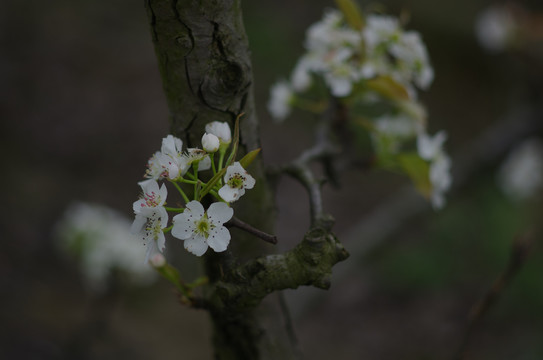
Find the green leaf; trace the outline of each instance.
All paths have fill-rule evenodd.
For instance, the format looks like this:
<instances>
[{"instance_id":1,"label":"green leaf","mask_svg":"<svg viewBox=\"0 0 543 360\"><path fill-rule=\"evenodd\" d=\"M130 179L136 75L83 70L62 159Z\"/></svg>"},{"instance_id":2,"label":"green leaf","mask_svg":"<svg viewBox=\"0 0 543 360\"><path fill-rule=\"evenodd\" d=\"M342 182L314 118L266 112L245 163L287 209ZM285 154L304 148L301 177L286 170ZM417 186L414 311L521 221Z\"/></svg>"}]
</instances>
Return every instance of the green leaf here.
<instances>
[{"instance_id":1,"label":"green leaf","mask_svg":"<svg viewBox=\"0 0 543 360\"><path fill-rule=\"evenodd\" d=\"M205 186L200 192L199 196L199 200L200 200L212 190L215 185L219 180L226 172L227 167L225 167L218 172L209 180Z\"/></svg>"},{"instance_id":2,"label":"green leaf","mask_svg":"<svg viewBox=\"0 0 543 360\"><path fill-rule=\"evenodd\" d=\"M399 164L403 170L411 179L418 190L427 198L431 196L432 186L429 177L429 166L428 162L422 159L418 154L414 153L405 153L397 156Z\"/></svg>"},{"instance_id":3,"label":"green leaf","mask_svg":"<svg viewBox=\"0 0 543 360\"><path fill-rule=\"evenodd\" d=\"M233 143L233 147L231 152L228 158L226 163L225 168L229 166L234 160L237 154L237 152L239 144L239 123L240 119L244 114L245 113L240 113L237 117L235 121L234 132Z\"/></svg>"},{"instance_id":4,"label":"green leaf","mask_svg":"<svg viewBox=\"0 0 543 360\"><path fill-rule=\"evenodd\" d=\"M408 92L404 86L388 76L379 76L375 78L366 81L366 86L372 90L385 97L394 100L408 100L409 98Z\"/></svg>"},{"instance_id":5,"label":"green leaf","mask_svg":"<svg viewBox=\"0 0 543 360\"><path fill-rule=\"evenodd\" d=\"M349 25L355 29L360 30L364 27L365 23L362 12L354 0L336 0L336 3L344 15L346 20Z\"/></svg>"},{"instance_id":6,"label":"green leaf","mask_svg":"<svg viewBox=\"0 0 543 360\"><path fill-rule=\"evenodd\" d=\"M242 167L245 169L252 163L261 150L261 148L258 148L248 153L239 161Z\"/></svg>"}]
</instances>

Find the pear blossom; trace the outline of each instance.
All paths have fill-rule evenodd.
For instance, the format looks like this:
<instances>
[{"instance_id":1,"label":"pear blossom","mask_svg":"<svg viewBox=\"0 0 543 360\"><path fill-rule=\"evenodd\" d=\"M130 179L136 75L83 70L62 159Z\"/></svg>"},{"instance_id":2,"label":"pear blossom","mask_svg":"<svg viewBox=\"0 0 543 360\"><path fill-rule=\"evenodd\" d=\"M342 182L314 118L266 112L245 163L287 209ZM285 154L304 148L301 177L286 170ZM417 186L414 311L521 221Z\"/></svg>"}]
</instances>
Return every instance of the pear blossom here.
<instances>
[{"instance_id":1,"label":"pear blossom","mask_svg":"<svg viewBox=\"0 0 543 360\"><path fill-rule=\"evenodd\" d=\"M168 135L162 142L161 152L167 157L167 162L166 166L168 170L169 178L172 179L176 179L181 174L185 172L184 165L182 158L183 153L182 148L183 143L180 139L175 137L172 135Z\"/></svg>"},{"instance_id":2,"label":"pear blossom","mask_svg":"<svg viewBox=\"0 0 543 360\"><path fill-rule=\"evenodd\" d=\"M173 219L172 235L177 238L183 240L185 249L195 255L200 256L204 254L210 246L216 252L220 252L225 251L230 241L231 236L228 229L222 225L233 217L233 209L229 207L226 203L220 202L213 203L206 212L200 202L193 200L187 204L183 213L176 215Z\"/></svg>"},{"instance_id":3,"label":"pear blossom","mask_svg":"<svg viewBox=\"0 0 543 360\"><path fill-rule=\"evenodd\" d=\"M148 262L149 257L158 251L163 251L165 246L165 238L162 230L167 226L168 218L168 214L164 206L167 195L167 189L164 183L160 188L158 184L155 180L149 179L139 183L143 191L141 199L133 203L133 209L136 216L131 228L131 232L141 238L147 247L145 262Z\"/></svg>"},{"instance_id":4,"label":"pear blossom","mask_svg":"<svg viewBox=\"0 0 543 360\"><path fill-rule=\"evenodd\" d=\"M180 175L184 175L187 172L191 165L198 163L198 171L208 170L211 166L211 160L207 152L201 149L195 148L188 148L186 153L183 155L182 160L184 167L184 172Z\"/></svg>"},{"instance_id":5,"label":"pear blossom","mask_svg":"<svg viewBox=\"0 0 543 360\"><path fill-rule=\"evenodd\" d=\"M270 99L267 105L269 111L273 118L279 121L283 120L290 114L291 110L291 104L294 94L292 89L287 81L280 81L272 86L270 90Z\"/></svg>"},{"instance_id":6,"label":"pear blossom","mask_svg":"<svg viewBox=\"0 0 543 360\"><path fill-rule=\"evenodd\" d=\"M202 137L201 141L203 149L207 152L210 153L214 153L219 149L220 145L220 141L218 137L216 135L205 133Z\"/></svg>"},{"instance_id":7,"label":"pear blossom","mask_svg":"<svg viewBox=\"0 0 543 360\"><path fill-rule=\"evenodd\" d=\"M230 144L232 139L231 136L231 131L229 126L227 122L221 122L215 121L210 123L206 124L205 129L206 133L216 135L219 139L220 143L225 145Z\"/></svg>"},{"instance_id":8,"label":"pear blossom","mask_svg":"<svg viewBox=\"0 0 543 360\"><path fill-rule=\"evenodd\" d=\"M186 172L182 159L182 141L172 135L168 135L165 139L163 137L161 151L154 154L148 161L148 168L145 176L156 180L167 177L171 179L176 179L182 173Z\"/></svg>"},{"instance_id":9,"label":"pear blossom","mask_svg":"<svg viewBox=\"0 0 543 360\"><path fill-rule=\"evenodd\" d=\"M137 213L131 228L131 232L141 239L147 248L146 254L144 262L147 263L150 257L159 252L157 251L163 252L165 248L165 238L163 230L167 226L168 216L166 209L161 206L154 208L142 208L139 213Z\"/></svg>"},{"instance_id":10,"label":"pear blossom","mask_svg":"<svg viewBox=\"0 0 543 360\"><path fill-rule=\"evenodd\" d=\"M138 183L142 189L142 193L141 198L137 201L133 203L133 209L135 214L139 214L142 210L150 208L155 208L162 207L166 201L167 195L167 189L164 183L159 189L157 181L150 179Z\"/></svg>"},{"instance_id":11,"label":"pear blossom","mask_svg":"<svg viewBox=\"0 0 543 360\"><path fill-rule=\"evenodd\" d=\"M219 194L224 201L229 202L233 202L238 200L245 193L245 189L252 189L254 186L256 181L241 165L239 162L236 162L227 168L224 178L225 185L219 189Z\"/></svg>"},{"instance_id":12,"label":"pear blossom","mask_svg":"<svg viewBox=\"0 0 543 360\"><path fill-rule=\"evenodd\" d=\"M145 177L150 178L156 180L168 177L170 173L168 168L169 158L165 155L162 152L158 151L148 160L147 169L145 173Z\"/></svg>"}]
</instances>

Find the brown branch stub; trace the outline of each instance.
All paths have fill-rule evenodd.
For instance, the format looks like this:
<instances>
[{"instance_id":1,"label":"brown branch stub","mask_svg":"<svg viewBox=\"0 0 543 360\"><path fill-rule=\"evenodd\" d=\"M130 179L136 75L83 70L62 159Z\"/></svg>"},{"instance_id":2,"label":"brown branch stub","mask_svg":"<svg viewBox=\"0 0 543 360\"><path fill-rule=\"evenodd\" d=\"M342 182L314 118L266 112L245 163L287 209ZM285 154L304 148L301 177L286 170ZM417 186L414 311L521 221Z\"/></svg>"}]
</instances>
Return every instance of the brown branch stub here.
<instances>
[{"instance_id":1,"label":"brown branch stub","mask_svg":"<svg viewBox=\"0 0 543 360\"><path fill-rule=\"evenodd\" d=\"M241 309L258 305L265 296L272 292L289 288L294 289L302 285L310 285L327 290L330 286L330 279L333 265L340 261L345 260L349 255L336 236L327 229L321 228L314 228L305 235L303 241L293 249L281 255L274 255L258 258L234 269L226 275L224 280L219 282L215 286L215 293L220 300L217 304L230 308L237 308Z\"/></svg>"},{"instance_id":2,"label":"brown branch stub","mask_svg":"<svg viewBox=\"0 0 543 360\"><path fill-rule=\"evenodd\" d=\"M232 217L228 222L224 224L227 228L234 227L238 228L261 239L266 242L273 244L277 244L277 236L269 234L254 227L242 221L236 217Z\"/></svg>"}]
</instances>

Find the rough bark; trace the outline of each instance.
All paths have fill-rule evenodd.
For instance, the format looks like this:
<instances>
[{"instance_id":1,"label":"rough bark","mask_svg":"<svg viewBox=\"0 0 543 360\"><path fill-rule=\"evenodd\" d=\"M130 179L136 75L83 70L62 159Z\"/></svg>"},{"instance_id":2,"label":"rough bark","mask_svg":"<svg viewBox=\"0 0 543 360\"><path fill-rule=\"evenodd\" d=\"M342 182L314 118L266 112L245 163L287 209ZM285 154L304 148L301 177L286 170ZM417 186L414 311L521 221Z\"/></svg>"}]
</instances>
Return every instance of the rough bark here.
<instances>
[{"instance_id":1,"label":"rough bark","mask_svg":"<svg viewBox=\"0 0 543 360\"><path fill-rule=\"evenodd\" d=\"M254 107L251 64L247 38L242 21L240 1L228 0L215 1L159 0L145 0L146 7L160 72L169 108L172 133L184 140L189 147L198 146L206 123L213 121L227 122L233 127L235 119L240 113L245 113L240 122L240 153L259 148L258 123ZM234 312L209 308L214 327L214 346L217 359L258 359L262 353L258 348L265 333L256 318L255 309L251 308ZM255 227L269 232L273 229L274 211L273 197L265 179L262 163L258 160L251 165L250 171L259 184L243 198L243 207L236 206L236 215ZM228 254L206 254L206 272L213 281L230 268L232 261ZM231 242L238 243L244 241L239 233Z\"/></svg>"},{"instance_id":2,"label":"rough bark","mask_svg":"<svg viewBox=\"0 0 543 360\"><path fill-rule=\"evenodd\" d=\"M199 146L205 124L212 121L227 121L233 129L235 118L241 113L245 114L240 123L240 149L242 153L259 147L258 124L254 106L251 65L246 34L243 25L239 0L145 0L153 40L170 112L172 133L181 138L190 146ZM243 263L229 251L222 253L207 252L204 258L210 285L203 299L193 304L207 309L214 324L214 349L216 359L290 359L298 357L283 302L269 303L269 296L264 310L261 302L269 293L306 284L328 289L332 265L348 257L347 253L330 230L331 224L320 208L310 230L298 246L284 254L257 258ZM265 178L262 163L258 160L251 165L250 171L258 183L235 207L236 216L255 227L265 231L271 232L274 219L273 196ZM232 236L231 247L239 257L237 245L241 244L245 249L259 240L248 239L238 233ZM307 188L319 192L317 182ZM241 254L246 258L254 258L254 245L252 254ZM267 323L262 321L267 312Z\"/></svg>"}]
</instances>

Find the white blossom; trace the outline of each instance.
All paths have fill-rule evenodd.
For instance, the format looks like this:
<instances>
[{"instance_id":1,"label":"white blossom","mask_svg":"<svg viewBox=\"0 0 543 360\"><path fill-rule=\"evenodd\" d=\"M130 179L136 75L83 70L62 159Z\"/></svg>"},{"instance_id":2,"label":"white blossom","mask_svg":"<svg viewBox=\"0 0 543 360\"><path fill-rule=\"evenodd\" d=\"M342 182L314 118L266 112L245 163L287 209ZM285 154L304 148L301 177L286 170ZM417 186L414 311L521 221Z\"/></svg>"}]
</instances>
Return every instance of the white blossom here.
<instances>
[{"instance_id":1,"label":"white blossom","mask_svg":"<svg viewBox=\"0 0 543 360\"><path fill-rule=\"evenodd\" d=\"M452 184L452 178L450 173L451 163L450 158L444 153L440 153L430 164L429 176L432 187L432 191L431 198L432 204L435 209L441 209L445 204L445 200L444 193L448 191Z\"/></svg>"},{"instance_id":2,"label":"white blossom","mask_svg":"<svg viewBox=\"0 0 543 360\"><path fill-rule=\"evenodd\" d=\"M494 52L502 51L512 44L516 35L517 29L517 25L513 15L509 9L505 6L494 5L481 12L476 21L475 26L475 30L478 41L483 47L489 51Z\"/></svg>"},{"instance_id":3,"label":"white blossom","mask_svg":"<svg viewBox=\"0 0 543 360\"><path fill-rule=\"evenodd\" d=\"M115 269L119 270L128 275L129 281L135 284L144 285L148 284L155 279L155 273L152 268L144 264L142 260L145 255L145 248L139 243L135 242L130 230L130 220L124 215L106 206L79 202L71 205L67 208L62 218L56 226L55 231L56 239L61 250L66 253L77 257L87 286L93 290L98 291L105 290L109 274Z\"/></svg>"},{"instance_id":4,"label":"white blossom","mask_svg":"<svg viewBox=\"0 0 543 360\"><path fill-rule=\"evenodd\" d=\"M446 131L441 131L432 137L424 132L419 133L417 140L417 144L419 156L425 160L430 161L429 177L432 188L432 192L431 197L434 208L438 209L443 207L445 203L444 193L449 190L452 184L452 177L450 173L451 165L451 161L449 157L442 148L447 137Z\"/></svg>"},{"instance_id":5,"label":"white blossom","mask_svg":"<svg viewBox=\"0 0 543 360\"><path fill-rule=\"evenodd\" d=\"M447 138L447 135L445 131L441 131L432 137L427 134L428 133L422 132L417 136L417 145L419 156L424 159L429 161L434 159L443 151L442 149L443 145Z\"/></svg>"},{"instance_id":6,"label":"white blossom","mask_svg":"<svg viewBox=\"0 0 543 360\"><path fill-rule=\"evenodd\" d=\"M512 150L505 160L500 169L498 180L504 192L512 198L516 200L523 200L528 199L536 194L543 189L543 142L539 139L533 138L527 140Z\"/></svg>"},{"instance_id":7,"label":"white blossom","mask_svg":"<svg viewBox=\"0 0 543 360\"><path fill-rule=\"evenodd\" d=\"M184 165L184 172L180 175L184 175L193 164L198 163L198 171L208 170L211 166L211 160L207 152L201 149L195 148L188 148L186 153L183 154L182 161Z\"/></svg>"},{"instance_id":8,"label":"white blossom","mask_svg":"<svg viewBox=\"0 0 543 360\"><path fill-rule=\"evenodd\" d=\"M311 62L309 58L304 56L299 59L291 75L291 79L292 88L297 92L302 92L306 90L310 87L312 82L311 73L312 67Z\"/></svg>"},{"instance_id":9,"label":"white blossom","mask_svg":"<svg viewBox=\"0 0 543 360\"><path fill-rule=\"evenodd\" d=\"M214 153L219 149L220 145L220 141L218 137L212 134L206 133L202 136L201 142L203 148L206 152L210 153Z\"/></svg>"},{"instance_id":10,"label":"white blossom","mask_svg":"<svg viewBox=\"0 0 543 360\"><path fill-rule=\"evenodd\" d=\"M150 179L139 183L142 189L142 194L141 199L133 203L133 210L135 214L135 219L131 228L131 232L141 239L147 247L145 262L154 254L158 251L162 252L165 247L165 238L162 230L167 226L168 218L168 214L164 206L167 196L167 189L164 183L159 189L158 183L154 180Z\"/></svg>"},{"instance_id":11,"label":"white blossom","mask_svg":"<svg viewBox=\"0 0 543 360\"><path fill-rule=\"evenodd\" d=\"M156 180L150 179L138 183L142 189L142 194L140 199L133 203L133 209L135 214L139 214L143 210L147 208L155 208L163 206L166 200L167 196L167 189L164 183L160 188Z\"/></svg>"},{"instance_id":12,"label":"white blossom","mask_svg":"<svg viewBox=\"0 0 543 360\"><path fill-rule=\"evenodd\" d=\"M150 257L159 252L163 252L165 248L165 238L163 230L167 226L168 218L168 214L164 207L151 208L142 208L139 213L136 214L135 219L131 227L131 233L143 241L143 243L147 248L146 255L144 261L146 263L148 262Z\"/></svg>"},{"instance_id":13,"label":"white blossom","mask_svg":"<svg viewBox=\"0 0 543 360\"><path fill-rule=\"evenodd\" d=\"M397 60L396 71L400 82L408 84L412 81L421 89L427 89L433 80L434 76L434 71L430 64L427 50L418 32L412 31L408 31L403 34L398 42L391 45L390 52Z\"/></svg>"},{"instance_id":14,"label":"white blossom","mask_svg":"<svg viewBox=\"0 0 543 360\"><path fill-rule=\"evenodd\" d=\"M165 139L163 137L161 151L154 154L148 161L148 168L146 172L146 177L156 180L167 177L171 179L176 179L179 175L185 171L182 159L182 141L172 135L168 135Z\"/></svg>"},{"instance_id":15,"label":"white blossom","mask_svg":"<svg viewBox=\"0 0 543 360\"><path fill-rule=\"evenodd\" d=\"M222 144L230 144L232 139L231 138L231 131L229 126L227 122L221 122L216 121L206 124L205 129L208 134L212 134L218 137Z\"/></svg>"},{"instance_id":16,"label":"white blossom","mask_svg":"<svg viewBox=\"0 0 543 360\"><path fill-rule=\"evenodd\" d=\"M272 86L270 92L270 99L267 105L268 109L270 113L275 119L279 121L283 120L290 114L291 110L291 102L294 95L289 83L285 81L280 81Z\"/></svg>"},{"instance_id":17,"label":"white blossom","mask_svg":"<svg viewBox=\"0 0 543 360\"><path fill-rule=\"evenodd\" d=\"M256 181L241 165L239 162L236 162L227 168L224 178L225 185L219 190L219 194L224 201L229 202L233 202L238 200L245 193L245 189L252 189L254 186Z\"/></svg>"},{"instance_id":18,"label":"white blossom","mask_svg":"<svg viewBox=\"0 0 543 360\"><path fill-rule=\"evenodd\" d=\"M226 203L220 202L212 203L206 213L200 202L193 200L187 204L183 213L176 215L173 219L172 235L177 238L183 240L185 249L195 255L200 256L204 254L210 246L216 252L225 251L230 241L231 236L228 229L222 225L233 217L233 209L229 207Z\"/></svg>"},{"instance_id":19,"label":"white blossom","mask_svg":"<svg viewBox=\"0 0 543 360\"><path fill-rule=\"evenodd\" d=\"M168 157L161 152L157 152L148 160L147 169L144 177L150 178L156 180L168 177L170 173L168 166L169 161L170 161Z\"/></svg>"}]
</instances>

